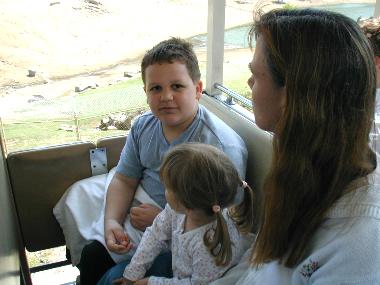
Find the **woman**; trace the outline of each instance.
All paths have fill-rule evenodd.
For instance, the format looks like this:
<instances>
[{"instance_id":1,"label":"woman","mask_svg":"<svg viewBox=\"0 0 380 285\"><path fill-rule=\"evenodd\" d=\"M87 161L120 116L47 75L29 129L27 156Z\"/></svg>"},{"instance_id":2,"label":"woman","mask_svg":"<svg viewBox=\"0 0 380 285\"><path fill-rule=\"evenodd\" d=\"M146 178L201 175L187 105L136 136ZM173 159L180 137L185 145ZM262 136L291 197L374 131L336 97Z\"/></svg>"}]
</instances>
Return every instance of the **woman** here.
<instances>
[{"instance_id":1,"label":"woman","mask_svg":"<svg viewBox=\"0 0 380 285\"><path fill-rule=\"evenodd\" d=\"M250 34L250 39L256 38L256 47L253 59L249 65L252 75L247 82L251 89L256 123L260 128L273 132L273 160L263 188L264 196L257 239L245 260L227 275L213 284L342 284L380 284L380 187L375 182L376 159L369 145L369 133L373 119L376 83L374 56L366 39L355 22L345 16L330 12L306 9L302 10L282 10L270 11L256 20Z\"/></svg>"}]
</instances>

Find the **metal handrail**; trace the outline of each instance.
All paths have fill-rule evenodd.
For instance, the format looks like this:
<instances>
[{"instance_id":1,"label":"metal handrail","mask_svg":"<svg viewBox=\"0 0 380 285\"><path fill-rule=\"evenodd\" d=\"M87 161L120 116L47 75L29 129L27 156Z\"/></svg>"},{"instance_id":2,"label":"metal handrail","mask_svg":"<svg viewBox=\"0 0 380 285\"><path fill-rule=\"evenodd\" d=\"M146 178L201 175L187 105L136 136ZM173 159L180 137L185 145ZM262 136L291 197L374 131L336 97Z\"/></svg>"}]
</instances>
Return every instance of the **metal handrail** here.
<instances>
[{"instance_id":1,"label":"metal handrail","mask_svg":"<svg viewBox=\"0 0 380 285\"><path fill-rule=\"evenodd\" d=\"M248 107L252 109L252 104L250 100L244 97L232 90L231 90L224 86L218 83L215 83L213 87L221 91L227 95L227 100L225 95L221 93L221 96L210 95L205 89L202 93L203 93L211 97L212 97L232 110L245 118L250 121L255 122L254 114L246 107ZM242 103L241 105L235 103L232 98Z\"/></svg>"},{"instance_id":2,"label":"metal handrail","mask_svg":"<svg viewBox=\"0 0 380 285\"><path fill-rule=\"evenodd\" d=\"M233 105L234 104L232 100L232 98L238 101L247 107L252 108L252 101L244 97L232 90L226 87L219 83L214 83L214 88L215 88L223 92L228 95L228 97L226 101L229 105Z\"/></svg>"}]
</instances>

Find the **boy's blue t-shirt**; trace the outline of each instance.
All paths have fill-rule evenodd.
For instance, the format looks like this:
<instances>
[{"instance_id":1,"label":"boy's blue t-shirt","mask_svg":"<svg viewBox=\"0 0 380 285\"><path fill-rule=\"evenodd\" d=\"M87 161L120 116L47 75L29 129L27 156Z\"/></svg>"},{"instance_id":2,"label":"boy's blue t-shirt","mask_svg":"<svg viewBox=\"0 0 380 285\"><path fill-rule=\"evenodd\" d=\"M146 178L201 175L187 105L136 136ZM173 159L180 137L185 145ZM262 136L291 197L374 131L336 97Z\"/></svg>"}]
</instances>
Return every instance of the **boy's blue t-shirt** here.
<instances>
[{"instance_id":1,"label":"boy's blue t-shirt","mask_svg":"<svg viewBox=\"0 0 380 285\"><path fill-rule=\"evenodd\" d=\"M195 119L182 135L169 144L164 136L160 121L149 111L140 116L134 123L127 138L127 141L122 151L116 171L121 174L131 178L141 179L140 183L149 196L164 209L166 202L164 192L164 187L159 178L159 169L164 156L168 150L176 145L186 142L197 142L210 144L222 150L231 160L234 164L242 178L245 177L247 154L247 150L244 142L239 135L220 119L205 108L204 106L200 105Z\"/></svg>"}]
</instances>

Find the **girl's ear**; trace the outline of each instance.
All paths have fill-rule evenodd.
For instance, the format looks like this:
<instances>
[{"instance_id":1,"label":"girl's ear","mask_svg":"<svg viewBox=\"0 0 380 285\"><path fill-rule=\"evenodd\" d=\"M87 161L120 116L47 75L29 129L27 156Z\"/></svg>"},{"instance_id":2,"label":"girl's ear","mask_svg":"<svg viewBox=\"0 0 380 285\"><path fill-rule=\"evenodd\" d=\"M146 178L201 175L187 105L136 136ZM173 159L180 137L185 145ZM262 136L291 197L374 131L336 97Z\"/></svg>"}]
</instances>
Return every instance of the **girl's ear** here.
<instances>
[{"instance_id":1,"label":"girl's ear","mask_svg":"<svg viewBox=\"0 0 380 285\"><path fill-rule=\"evenodd\" d=\"M196 85L196 99L199 101L202 95L203 87L203 82L200 80L199 80Z\"/></svg>"}]
</instances>

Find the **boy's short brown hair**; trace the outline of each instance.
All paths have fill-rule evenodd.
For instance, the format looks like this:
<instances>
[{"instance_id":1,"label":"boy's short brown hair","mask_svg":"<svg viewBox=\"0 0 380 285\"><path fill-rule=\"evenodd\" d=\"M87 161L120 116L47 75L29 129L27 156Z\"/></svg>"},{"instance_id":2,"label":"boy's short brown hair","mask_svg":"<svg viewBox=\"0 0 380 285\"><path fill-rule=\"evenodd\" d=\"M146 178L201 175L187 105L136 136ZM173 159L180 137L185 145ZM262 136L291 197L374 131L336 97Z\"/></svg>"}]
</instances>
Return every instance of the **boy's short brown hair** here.
<instances>
[{"instance_id":1,"label":"boy's short brown hair","mask_svg":"<svg viewBox=\"0 0 380 285\"><path fill-rule=\"evenodd\" d=\"M191 44L185 40L178 38L172 38L162 41L146 52L143 58L141 65L142 79L145 85L145 72L147 67L154 64L159 63L173 63L174 61L178 61L186 65L189 75L194 83L198 82L201 76L197 58L195 53Z\"/></svg>"}]
</instances>

